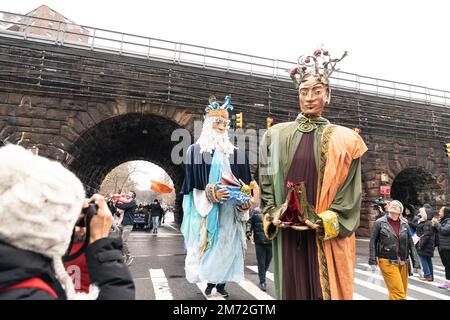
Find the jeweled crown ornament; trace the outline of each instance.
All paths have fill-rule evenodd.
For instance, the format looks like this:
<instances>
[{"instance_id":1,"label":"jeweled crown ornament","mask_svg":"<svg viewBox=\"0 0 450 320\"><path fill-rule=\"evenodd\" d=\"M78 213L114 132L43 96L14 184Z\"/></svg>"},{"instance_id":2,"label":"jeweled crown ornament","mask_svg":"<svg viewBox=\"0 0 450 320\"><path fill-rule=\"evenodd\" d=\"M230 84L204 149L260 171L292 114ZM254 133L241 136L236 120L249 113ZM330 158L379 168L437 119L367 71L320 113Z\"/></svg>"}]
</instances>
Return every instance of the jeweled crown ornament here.
<instances>
[{"instance_id":1,"label":"jeweled crown ornament","mask_svg":"<svg viewBox=\"0 0 450 320\"><path fill-rule=\"evenodd\" d=\"M231 95L227 95L225 98L225 101L221 106L214 95L209 98L209 105L205 108L206 116L207 117L218 117L229 118L229 111L233 111L233 107L231 104Z\"/></svg>"},{"instance_id":2,"label":"jeweled crown ornament","mask_svg":"<svg viewBox=\"0 0 450 320\"><path fill-rule=\"evenodd\" d=\"M305 78L307 76L312 75L319 79L323 83L328 86L329 82L330 75L336 70L336 64L346 57L348 53L346 50L340 58L332 59L328 50L323 50L325 49L321 48L314 51L313 55L309 55L305 56L303 55L298 58L298 62L297 66L289 71L290 76L293 81L297 90L299 88L300 84ZM322 73L319 72L322 67Z\"/></svg>"}]
</instances>

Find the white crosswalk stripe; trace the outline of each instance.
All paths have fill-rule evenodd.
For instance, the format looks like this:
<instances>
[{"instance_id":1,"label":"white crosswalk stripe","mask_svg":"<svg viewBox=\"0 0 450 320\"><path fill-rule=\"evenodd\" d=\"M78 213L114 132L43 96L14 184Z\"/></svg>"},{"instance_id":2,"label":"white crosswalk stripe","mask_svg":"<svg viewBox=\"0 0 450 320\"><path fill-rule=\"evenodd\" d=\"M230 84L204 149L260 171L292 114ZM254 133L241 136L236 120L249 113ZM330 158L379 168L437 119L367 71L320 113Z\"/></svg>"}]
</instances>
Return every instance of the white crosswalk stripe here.
<instances>
[{"instance_id":1,"label":"white crosswalk stripe","mask_svg":"<svg viewBox=\"0 0 450 320\"><path fill-rule=\"evenodd\" d=\"M274 281L274 275L273 273L268 271L266 274L266 278L272 281ZM256 273L258 273L258 269L257 266L247 266L247 268L255 272Z\"/></svg>"},{"instance_id":2,"label":"white crosswalk stripe","mask_svg":"<svg viewBox=\"0 0 450 320\"><path fill-rule=\"evenodd\" d=\"M409 283L408 284L408 290L412 290L421 293L440 299L445 300L450 300L450 295L446 295L436 292L432 291L428 289L416 286ZM382 275L373 272L361 270L359 269L355 269L355 273L361 274L369 277L383 280L383 279Z\"/></svg>"},{"instance_id":3,"label":"white crosswalk stripe","mask_svg":"<svg viewBox=\"0 0 450 320\"><path fill-rule=\"evenodd\" d=\"M364 296L354 292L353 295L353 300L370 300L370 299Z\"/></svg>"},{"instance_id":4,"label":"white crosswalk stripe","mask_svg":"<svg viewBox=\"0 0 450 320\"><path fill-rule=\"evenodd\" d=\"M260 289L254 284L248 280L244 280L239 283L239 284L243 289L249 293L258 300L274 300L274 298L265 292Z\"/></svg>"},{"instance_id":5,"label":"white crosswalk stripe","mask_svg":"<svg viewBox=\"0 0 450 320\"><path fill-rule=\"evenodd\" d=\"M370 292L375 292L383 294L387 299L388 292L382 276L378 270L374 272L363 270L358 267L354 272L360 277L355 277L354 282L357 286L353 296L353 300L368 300L373 299ZM150 278L141 278L151 280L155 295L155 300L173 300L174 298L171 292L168 281L163 270L164 269L149 269ZM435 288L440 284L437 281L433 282L424 282L412 277L409 278L408 290L432 297L436 299L450 300L450 294L446 295L447 291L438 292L416 285L416 282L424 286L429 286ZM257 300L274 300L275 298L266 292L259 289L257 285L248 279L245 279L237 285ZM225 300L225 298L218 294L214 288L210 297L206 297L204 293L207 285L206 281L195 284L207 300ZM250 265L245 267L257 274L259 269L254 265ZM271 281L274 281L274 274L271 272L266 272L266 278ZM363 268L368 268L368 264L360 263L357 265ZM418 300L418 298L408 295L407 300ZM435 270L441 274L442 271ZM364 276L363 280L360 276ZM377 299L380 297L377 294Z\"/></svg>"},{"instance_id":6,"label":"white crosswalk stripe","mask_svg":"<svg viewBox=\"0 0 450 320\"><path fill-rule=\"evenodd\" d=\"M425 284L433 286L438 287L440 283L439 284L436 280L444 282L445 278L438 276L435 273L434 278L435 281L431 282L426 281L422 281L415 277L409 277L409 280L423 284ZM365 263L360 263L358 264L367 268L369 267L369 265ZM377 274L380 274L378 271Z\"/></svg>"},{"instance_id":7,"label":"white crosswalk stripe","mask_svg":"<svg viewBox=\"0 0 450 320\"><path fill-rule=\"evenodd\" d=\"M367 288L386 295L386 298L388 295L388 291L386 288L379 285L374 284L370 282L355 278L354 281L354 283ZM407 300L416 300L418 299L408 296L407 295Z\"/></svg>"},{"instance_id":8,"label":"white crosswalk stripe","mask_svg":"<svg viewBox=\"0 0 450 320\"><path fill-rule=\"evenodd\" d=\"M156 300L173 300L173 297L170 290L169 286L168 281L163 270L164 269L149 269L151 281L153 285Z\"/></svg>"}]
</instances>

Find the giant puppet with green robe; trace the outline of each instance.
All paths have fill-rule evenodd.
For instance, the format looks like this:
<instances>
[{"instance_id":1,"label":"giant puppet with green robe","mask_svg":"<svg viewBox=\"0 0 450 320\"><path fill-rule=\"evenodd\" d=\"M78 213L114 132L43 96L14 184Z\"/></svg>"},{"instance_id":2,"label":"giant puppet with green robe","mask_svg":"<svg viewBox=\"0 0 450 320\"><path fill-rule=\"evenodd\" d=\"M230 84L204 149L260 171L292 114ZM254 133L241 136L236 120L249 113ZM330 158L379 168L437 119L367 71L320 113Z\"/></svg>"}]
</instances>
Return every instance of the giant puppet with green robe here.
<instances>
[{"instance_id":1,"label":"giant puppet with green robe","mask_svg":"<svg viewBox=\"0 0 450 320\"><path fill-rule=\"evenodd\" d=\"M355 250L355 230L359 227L362 191L361 182L361 157L367 150L365 143L356 131L338 125L332 124L322 116L325 107L330 101L329 78L336 65L346 54L339 59L331 59L328 52L319 48L313 55L300 57L298 66L289 72L298 90L301 111L295 121L277 124L267 130L260 145L260 157L259 174L265 233L268 238L273 240L275 284L277 299L331 300L352 299L354 286ZM319 70L319 64L324 68Z\"/></svg>"}]
</instances>

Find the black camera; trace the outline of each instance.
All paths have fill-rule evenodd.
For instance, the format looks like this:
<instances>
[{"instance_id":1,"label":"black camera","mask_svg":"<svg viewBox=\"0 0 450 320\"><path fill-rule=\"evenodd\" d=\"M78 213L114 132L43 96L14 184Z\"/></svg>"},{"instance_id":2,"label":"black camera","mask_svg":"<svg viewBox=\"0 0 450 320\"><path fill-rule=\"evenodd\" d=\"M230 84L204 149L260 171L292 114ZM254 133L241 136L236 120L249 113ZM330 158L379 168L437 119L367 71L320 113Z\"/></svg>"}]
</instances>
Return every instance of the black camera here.
<instances>
[{"instance_id":1,"label":"black camera","mask_svg":"<svg viewBox=\"0 0 450 320\"><path fill-rule=\"evenodd\" d=\"M96 201L91 201L88 203L88 207L82 209L82 214L76 224L76 226L81 227L85 227L86 225L86 220L90 220L93 216L97 214L98 210L98 205L94 202Z\"/></svg>"},{"instance_id":2,"label":"black camera","mask_svg":"<svg viewBox=\"0 0 450 320\"><path fill-rule=\"evenodd\" d=\"M377 209L382 210L380 211L385 211L385 207L387 204L383 199L382 197L380 197L376 198L373 202L374 202L374 208Z\"/></svg>"}]
</instances>

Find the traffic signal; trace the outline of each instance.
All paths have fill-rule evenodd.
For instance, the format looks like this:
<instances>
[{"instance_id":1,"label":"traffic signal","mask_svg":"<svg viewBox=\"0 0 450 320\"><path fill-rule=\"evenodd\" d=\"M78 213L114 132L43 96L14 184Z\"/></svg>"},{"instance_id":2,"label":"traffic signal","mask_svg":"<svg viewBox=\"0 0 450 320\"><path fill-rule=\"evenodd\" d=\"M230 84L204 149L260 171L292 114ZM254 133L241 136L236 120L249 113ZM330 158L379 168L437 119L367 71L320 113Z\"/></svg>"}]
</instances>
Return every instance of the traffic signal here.
<instances>
[{"instance_id":1,"label":"traffic signal","mask_svg":"<svg viewBox=\"0 0 450 320\"><path fill-rule=\"evenodd\" d=\"M270 116L266 118L266 122L267 128L268 129L272 126L273 122L273 118L271 118Z\"/></svg>"},{"instance_id":2,"label":"traffic signal","mask_svg":"<svg viewBox=\"0 0 450 320\"><path fill-rule=\"evenodd\" d=\"M448 158L450 158L450 143L446 143L445 145L444 143L444 149Z\"/></svg>"},{"instance_id":3,"label":"traffic signal","mask_svg":"<svg viewBox=\"0 0 450 320\"><path fill-rule=\"evenodd\" d=\"M243 126L243 116L242 112L236 114L236 128L242 128Z\"/></svg>"}]
</instances>

